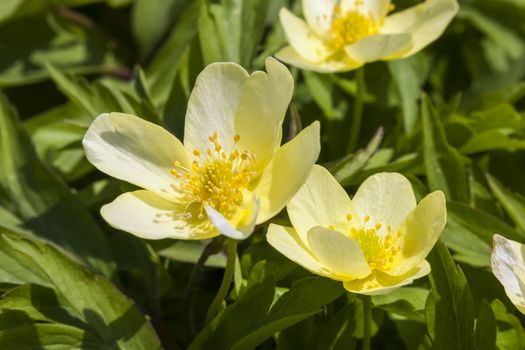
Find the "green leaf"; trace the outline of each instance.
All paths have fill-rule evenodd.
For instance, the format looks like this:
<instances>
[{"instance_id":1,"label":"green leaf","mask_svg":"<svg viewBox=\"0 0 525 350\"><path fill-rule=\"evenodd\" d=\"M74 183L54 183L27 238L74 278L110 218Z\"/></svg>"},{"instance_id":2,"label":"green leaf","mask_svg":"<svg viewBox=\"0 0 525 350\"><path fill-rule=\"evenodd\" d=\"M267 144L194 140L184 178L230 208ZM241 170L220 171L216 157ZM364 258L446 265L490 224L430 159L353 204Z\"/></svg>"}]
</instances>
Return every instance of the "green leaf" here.
<instances>
[{"instance_id":1,"label":"green leaf","mask_svg":"<svg viewBox=\"0 0 525 350\"><path fill-rule=\"evenodd\" d=\"M520 240L522 236L513 228L494 216L481 210L473 208L465 204L457 202L447 202L447 208L448 212L447 225L442 235L442 239L447 245L459 254L454 256L458 260L466 262L475 266L490 266L490 256L492 249L492 238L495 233L499 233L511 239Z\"/></svg>"},{"instance_id":2,"label":"green leaf","mask_svg":"<svg viewBox=\"0 0 525 350\"><path fill-rule=\"evenodd\" d=\"M295 283L289 291L282 295L278 301L271 307L275 292L273 277L269 276L261 283L253 286L238 300L212 321L196 338L189 348L193 350L198 349L207 349L213 346L216 349L229 349L233 350L252 349L277 332L291 326L320 311L321 307L340 296L343 292L340 283L317 277L304 278Z\"/></svg>"},{"instance_id":3,"label":"green leaf","mask_svg":"<svg viewBox=\"0 0 525 350\"><path fill-rule=\"evenodd\" d=\"M145 56L156 46L173 23L176 16L180 12L180 8L186 4L189 0L137 0L133 2L131 22L133 34L141 55Z\"/></svg>"},{"instance_id":4,"label":"green leaf","mask_svg":"<svg viewBox=\"0 0 525 350\"><path fill-rule=\"evenodd\" d=\"M469 285L461 269L457 267L444 244L439 241L428 257L432 268L431 279L432 290L427 300L426 307L427 330L433 344L432 349L463 350L474 349L474 307Z\"/></svg>"},{"instance_id":5,"label":"green leaf","mask_svg":"<svg viewBox=\"0 0 525 350\"><path fill-rule=\"evenodd\" d=\"M518 194L513 192L506 188L494 177L488 174L487 175L487 181L494 195L503 207L508 215L522 232L521 236L524 237L523 233L525 233L525 198Z\"/></svg>"},{"instance_id":6,"label":"green leaf","mask_svg":"<svg viewBox=\"0 0 525 350\"><path fill-rule=\"evenodd\" d=\"M105 278L94 275L89 271L75 263L69 258L52 246L17 236L3 234L0 239L0 251L25 267L28 261L35 267L33 271L43 282L45 286L53 288L73 316L87 324L102 341L102 343L112 348L117 347L124 350L130 349L137 350L141 349L148 350L160 349L161 347L158 339L150 324L133 303ZM10 269L2 262L0 266L4 269ZM31 303L33 307L38 308L38 304ZM49 306L43 302L42 307Z\"/></svg>"},{"instance_id":7,"label":"green leaf","mask_svg":"<svg viewBox=\"0 0 525 350\"><path fill-rule=\"evenodd\" d=\"M82 27L58 16L51 16L45 17L27 18L0 25L0 43L10 43L7 45L1 44L0 67L0 87L31 83L45 79L49 75L44 65L51 64L59 66L68 72L83 73L93 73L110 71L118 66L117 58L108 45L107 38L101 36L99 32ZM13 0L5 0L0 7L0 23L5 2ZM22 2L26 3L50 3L47 0Z\"/></svg>"},{"instance_id":8,"label":"green leaf","mask_svg":"<svg viewBox=\"0 0 525 350\"><path fill-rule=\"evenodd\" d=\"M436 111L431 104L428 97L424 95L422 106L423 140L423 152L425 169L430 190L442 190L445 194L447 200L457 200L463 202L469 202L467 174L465 163L463 159L457 150L448 144L443 126Z\"/></svg>"},{"instance_id":9,"label":"green leaf","mask_svg":"<svg viewBox=\"0 0 525 350\"><path fill-rule=\"evenodd\" d=\"M393 291L387 294L372 296L373 304L377 307L379 307L391 313L399 315L411 320L425 323L424 311L425 307L425 303L429 293L429 291L425 289L412 287L405 287Z\"/></svg>"},{"instance_id":10,"label":"green leaf","mask_svg":"<svg viewBox=\"0 0 525 350\"><path fill-rule=\"evenodd\" d=\"M496 350L496 321L494 313L487 301L483 301L479 306L475 332L475 344L477 349Z\"/></svg>"},{"instance_id":11,"label":"green leaf","mask_svg":"<svg viewBox=\"0 0 525 350\"><path fill-rule=\"evenodd\" d=\"M177 23L173 28L161 47L156 54L153 60L146 70L146 75L153 100L156 105L163 104L168 98L173 82L182 62L186 51L195 37L197 33L199 14L204 0L192 0L181 10L181 14Z\"/></svg>"},{"instance_id":12,"label":"green leaf","mask_svg":"<svg viewBox=\"0 0 525 350\"><path fill-rule=\"evenodd\" d=\"M111 350L112 347L104 345L94 336L88 332L71 326L56 324L40 324L35 323L31 324L26 324L4 330L0 330L0 348L5 349L28 350L36 349L49 350L69 350L74 349L97 350Z\"/></svg>"},{"instance_id":13,"label":"green leaf","mask_svg":"<svg viewBox=\"0 0 525 350\"><path fill-rule=\"evenodd\" d=\"M388 68L394 82L401 101L404 131L409 134L414 128L419 116L418 101L421 96L421 88L425 81L428 74L429 62L424 55L420 54L404 59L388 61Z\"/></svg>"},{"instance_id":14,"label":"green leaf","mask_svg":"<svg viewBox=\"0 0 525 350\"><path fill-rule=\"evenodd\" d=\"M521 349L525 348L525 332L519 318L508 312L504 304L500 300L496 299L491 304L495 317L498 322L497 329L497 336L496 343L499 350L508 350Z\"/></svg>"},{"instance_id":15,"label":"green leaf","mask_svg":"<svg viewBox=\"0 0 525 350\"><path fill-rule=\"evenodd\" d=\"M113 276L115 267L110 249L104 236L89 212L78 200L68 187L52 174L38 158L29 138L17 119L16 112L9 104L6 98L0 94L0 190L1 206L23 222L20 232L28 232L51 241L62 247L93 268L106 276Z\"/></svg>"},{"instance_id":16,"label":"green leaf","mask_svg":"<svg viewBox=\"0 0 525 350\"><path fill-rule=\"evenodd\" d=\"M384 132L382 128L380 128L369 142L366 147L346 156L336 164L330 168L330 170L334 176L342 186L347 186L359 172L363 169L376 153L383 139Z\"/></svg>"}]
</instances>

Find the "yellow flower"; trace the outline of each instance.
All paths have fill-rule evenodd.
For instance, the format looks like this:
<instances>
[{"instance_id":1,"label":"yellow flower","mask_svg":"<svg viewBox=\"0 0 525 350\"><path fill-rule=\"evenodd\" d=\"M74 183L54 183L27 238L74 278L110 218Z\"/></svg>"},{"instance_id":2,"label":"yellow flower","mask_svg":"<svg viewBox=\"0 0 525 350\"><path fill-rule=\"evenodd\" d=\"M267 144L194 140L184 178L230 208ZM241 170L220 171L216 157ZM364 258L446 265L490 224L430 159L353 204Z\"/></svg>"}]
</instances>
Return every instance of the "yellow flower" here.
<instances>
[{"instance_id":1,"label":"yellow flower","mask_svg":"<svg viewBox=\"0 0 525 350\"><path fill-rule=\"evenodd\" d=\"M459 9L457 0L429 0L408 9L389 15L395 6L389 0L302 0L305 22L283 7L280 12L280 17L289 45L277 53L276 57L285 62L303 69L321 72L339 72L353 70L369 62L380 60L391 60L407 57L416 53L434 41L442 34Z\"/></svg>"},{"instance_id":2,"label":"yellow flower","mask_svg":"<svg viewBox=\"0 0 525 350\"><path fill-rule=\"evenodd\" d=\"M181 239L205 239L222 234L235 239L245 238L253 231L254 225L264 222L280 211L305 181L320 152L319 123L315 122L281 147L282 123L293 92L293 79L286 67L271 57L266 62L267 73L258 71L250 75L239 65L232 63L217 63L207 66L198 77L189 100L185 119L184 144L163 128L134 116L118 113L106 113L97 117L85 135L83 143L88 160L100 170L114 177L131 183L144 189L122 194L111 203L102 207L101 214L108 223L114 227L148 239L176 238Z\"/></svg>"},{"instance_id":3,"label":"yellow flower","mask_svg":"<svg viewBox=\"0 0 525 350\"><path fill-rule=\"evenodd\" d=\"M508 239L502 236L496 234L493 238L494 244L491 261L492 272L502 284L508 297L521 313L525 314L525 245L519 243Z\"/></svg>"},{"instance_id":4,"label":"yellow flower","mask_svg":"<svg viewBox=\"0 0 525 350\"><path fill-rule=\"evenodd\" d=\"M429 273L431 268L425 258L434 245L446 223L446 208L444 194L439 190L428 195L417 205L410 182L399 173L379 173L368 178L360 187L352 200L327 170L319 166L315 166L306 182L289 203L287 209L293 228L270 224L267 235L268 242L275 248L290 259L313 273L343 282L345 288L352 292L363 294L383 294L407 284Z\"/></svg>"}]
</instances>

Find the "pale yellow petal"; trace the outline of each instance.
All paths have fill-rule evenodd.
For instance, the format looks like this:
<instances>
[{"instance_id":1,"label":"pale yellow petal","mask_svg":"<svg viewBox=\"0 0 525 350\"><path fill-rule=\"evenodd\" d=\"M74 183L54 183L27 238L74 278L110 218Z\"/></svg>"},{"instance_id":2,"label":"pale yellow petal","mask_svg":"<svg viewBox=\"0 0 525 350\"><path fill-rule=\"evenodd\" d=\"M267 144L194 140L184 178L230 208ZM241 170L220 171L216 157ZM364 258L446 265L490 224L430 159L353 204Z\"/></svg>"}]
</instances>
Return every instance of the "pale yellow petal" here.
<instances>
[{"instance_id":1,"label":"pale yellow petal","mask_svg":"<svg viewBox=\"0 0 525 350\"><path fill-rule=\"evenodd\" d=\"M201 224L194 224L184 220L183 215L180 215L180 206L175 203L168 201L153 193L145 190L139 190L132 192L124 193L118 197L112 202L101 207L101 216L114 228L125 231L142 238L151 239L159 239L170 238L194 240L211 238L219 234L211 225Z\"/></svg>"},{"instance_id":2,"label":"pale yellow petal","mask_svg":"<svg viewBox=\"0 0 525 350\"><path fill-rule=\"evenodd\" d=\"M317 121L303 130L293 139L284 145L276 152L275 156L269 165L265 170L255 190L256 195L260 200L260 211L257 219L257 223L262 223L269 219L282 210L299 189L305 182L312 168L318 157L320 150L319 122Z\"/></svg>"},{"instance_id":3,"label":"pale yellow petal","mask_svg":"<svg viewBox=\"0 0 525 350\"><path fill-rule=\"evenodd\" d=\"M343 14L348 11L356 11L365 14L369 14L373 16L376 20L380 20L388 13L390 6L391 0L341 0L341 11Z\"/></svg>"},{"instance_id":4,"label":"pale yellow petal","mask_svg":"<svg viewBox=\"0 0 525 350\"><path fill-rule=\"evenodd\" d=\"M324 265L336 274L341 276L347 280L354 279L361 279L367 277L372 271L365 258L365 255L357 241L337 231L328 229L324 227L317 226L309 230L307 235L309 246L315 257Z\"/></svg>"},{"instance_id":5,"label":"pale yellow petal","mask_svg":"<svg viewBox=\"0 0 525 350\"><path fill-rule=\"evenodd\" d=\"M170 185L175 182L175 178L170 173L175 161L179 161L183 166L190 166L191 160L182 143L166 130L159 126L132 115L117 113L106 113L97 117L90 126L83 139L83 144L87 158L91 163L101 171L111 176L131 183L154 192L168 199L173 198L174 193Z\"/></svg>"},{"instance_id":6,"label":"pale yellow petal","mask_svg":"<svg viewBox=\"0 0 525 350\"><path fill-rule=\"evenodd\" d=\"M347 72L363 66L364 62L359 62L351 61L346 54L337 56L341 59L337 60L335 56L320 62L316 62L310 61L303 57L296 51L291 46L287 46L276 53L275 55L279 60L301 69L323 73Z\"/></svg>"},{"instance_id":7,"label":"pale yellow petal","mask_svg":"<svg viewBox=\"0 0 525 350\"><path fill-rule=\"evenodd\" d=\"M420 278L429 274L431 270L430 266L427 261L423 261L415 268L403 275L399 276L392 276L377 270L373 272L370 276L364 279L343 282L344 288L351 292L366 295L376 295L385 294L401 287L412 283L416 279Z\"/></svg>"},{"instance_id":8,"label":"pale yellow petal","mask_svg":"<svg viewBox=\"0 0 525 350\"><path fill-rule=\"evenodd\" d=\"M287 207L288 214L293 225L306 245L308 243L307 234L310 229L316 226L328 227L333 224L335 228L343 229L347 224L349 218L348 215L351 215L351 222L359 222L359 218L352 202L345 191L327 169L315 164L305 183L291 200Z\"/></svg>"},{"instance_id":9,"label":"pale yellow petal","mask_svg":"<svg viewBox=\"0 0 525 350\"><path fill-rule=\"evenodd\" d=\"M331 23L334 10L337 0L302 0L302 7L305 18L308 25L318 36L322 37L326 35L329 31L331 27Z\"/></svg>"},{"instance_id":10,"label":"pale yellow petal","mask_svg":"<svg viewBox=\"0 0 525 350\"><path fill-rule=\"evenodd\" d=\"M507 295L512 302L521 312L525 314L525 298L521 286L525 276L525 246L517 242L507 239L504 237L496 234L494 237L494 245L491 260L491 267L493 273L503 286Z\"/></svg>"},{"instance_id":11,"label":"pale yellow petal","mask_svg":"<svg viewBox=\"0 0 525 350\"><path fill-rule=\"evenodd\" d=\"M370 217L369 225L373 226L379 223L382 225L381 232L383 234L389 225L395 231L407 216L416 206L416 199L409 181L402 175L398 173L378 173L367 178L361 185L352 200L360 218Z\"/></svg>"},{"instance_id":12,"label":"pale yellow petal","mask_svg":"<svg viewBox=\"0 0 525 350\"><path fill-rule=\"evenodd\" d=\"M323 41L304 21L285 8L282 8L279 13L280 20L288 42L301 56L310 61L317 62L321 62L331 55L333 50L330 49Z\"/></svg>"},{"instance_id":13,"label":"pale yellow petal","mask_svg":"<svg viewBox=\"0 0 525 350\"><path fill-rule=\"evenodd\" d=\"M289 259L313 273L322 276L330 276L330 271L312 256L310 251L304 244L301 239L293 228L272 224L270 224L266 237L269 244L282 254L286 256Z\"/></svg>"},{"instance_id":14,"label":"pale yellow petal","mask_svg":"<svg viewBox=\"0 0 525 350\"><path fill-rule=\"evenodd\" d=\"M382 34L369 36L352 44L345 47L345 51L349 58L354 61L371 62L379 60L390 60L398 58L404 55L412 46L411 34L401 33L399 34Z\"/></svg>"},{"instance_id":15,"label":"pale yellow petal","mask_svg":"<svg viewBox=\"0 0 525 350\"><path fill-rule=\"evenodd\" d=\"M400 250L394 258L393 268L388 272L393 275L402 275L412 269L423 261L435 244L439 237L446 223L446 202L444 194L440 191L435 191L425 197L407 217L400 226L399 231L401 235L398 242Z\"/></svg>"},{"instance_id":16,"label":"pale yellow petal","mask_svg":"<svg viewBox=\"0 0 525 350\"><path fill-rule=\"evenodd\" d=\"M241 240L248 238L253 233L255 226L255 222L258 215L259 207L259 202L254 196L250 196L243 204L237 208L237 211L231 219L225 218L221 213L210 206L205 205L205 209L207 216L210 221L217 229L222 234L230 238Z\"/></svg>"},{"instance_id":17,"label":"pale yellow petal","mask_svg":"<svg viewBox=\"0 0 525 350\"><path fill-rule=\"evenodd\" d=\"M404 53L402 57L407 57L421 50L441 36L456 14L459 8L459 6L456 0L428 0L423 3L393 14L387 17L380 33L390 34L395 33L411 33L413 45L410 50Z\"/></svg>"},{"instance_id":18,"label":"pale yellow petal","mask_svg":"<svg viewBox=\"0 0 525 350\"><path fill-rule=\"evenodd\" d=\"M208 138L217 132L218 140L226 151L230 152L234 143L233 138L235 134L234 117L239 106L245 83L249 75L242 67L234 63L213 63L204 68L197 78L189 99L185 119L184 144L190 152L197 148L203 152L212 145Z\"/></svg>"},{"instance_id":19,"label":"pale yellow petal","mask_svg":"<svg viewBox=\"0 0 525 350\"><path fill-rule=\"evenodd\" d=\"M256 166L259 170L268 164L281 141L281 133L282 123L292 97L294 85L293 77L284 65L272 57L268 57L266 61L266 72L259 71L255 72L246 80L235 116L234 124L235 134L241 136L237 146L241 151L246 149L256 155Z\"/></svg>"}]
</instances>

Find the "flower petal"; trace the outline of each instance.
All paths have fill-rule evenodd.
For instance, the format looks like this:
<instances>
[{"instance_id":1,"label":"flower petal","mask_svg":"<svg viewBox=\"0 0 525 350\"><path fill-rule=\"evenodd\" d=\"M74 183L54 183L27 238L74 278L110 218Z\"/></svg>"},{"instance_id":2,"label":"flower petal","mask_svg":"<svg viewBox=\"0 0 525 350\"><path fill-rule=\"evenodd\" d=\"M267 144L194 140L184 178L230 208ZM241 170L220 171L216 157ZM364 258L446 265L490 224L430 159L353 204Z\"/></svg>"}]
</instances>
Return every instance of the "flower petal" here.
<instances>
[{"instance_id":1,"label":"flower petal","mask_svg":"<svg viewBox=\"0 0 525 350\"><path fill-rule=\"evenodd\" d=\"M316 34L322 37L327 34L331 27L333 13L337 0L325 0L321 1L317 0L302 0L302 5L303 13L307 22L309 27L316 32Z\"/></svg>"},{"instance_id":2,"label":"flower petal","mask_svg":"<svg viewBox=\"0 0 525 350\"><path fill-rule=\"evenodd\" d=\"M345 51L351 60L366 62L371 62L379 60L389 60L398 58L405 54L412 46L411 34L401 33L399 34L382 34L369 36L352 44L345 47Z\"/></svg>"},{"instance_id":3,"label":"flower petal","mask_svg":"<svg viewBox=\"0 0 525 350\"><path fill-rule=\"evenodd\" d=\"M303 243L297 233L293 228L272 224L269 225L266 237L269 244L281 253L291 260L313 273L322 276L329 276L330 274L329 270L313 257L310 251Z\"/></svg>"},{"instance_id":4,"label":"flower petal","mask_svg":"<svg viewBox=\"0 0 525 350\"><path fill-rule=\"evenodd\" d=\"M301 69L323 73L347 72L360 67L365 63L361 62L353 62L344 54L341 60L336 60L332 58L319 62L310 61L300 55L295 49L290 46L287 46L276 53L275 56L280 60Z\"/></svg>"},{"instance_id":5,"label":"flower petal","mask_svg":"<svg viewBox=\"0 0 525 350\"><path fill-rule=\"evenodd\" d=\"M241 240L248 238L254 231L256 219L258 215L259 207L259 201L253 196L251 200L247 200L243 205L237 209L237 212L232 219L227 219L219 212L209 205L205 205L205 209L209 220L217 229L222 234L230 238Z\"/></svg>"},{"instance_id":6,"label":"flower petal","mask_svg":"<svg viewBox=\"0 0 525 350\"><path fill-rule=\"evenodd\" d=\"M387 17L380 32L388 34L397 33L408 33L412 35L413 46L408 51L403 54L403 57L407 57L421 50L441 36L458 11L459 6L456 0L428 0L423 3L391 15Z\"/></svg>"},{"instance_id":7,"label":"flower petal","mask_svg":"<svg viewBox=\"0 0 525 350\"><path fill-rule=\"evenodd\" d=\"M521 286L524 279L525 259L525 246L517 242L508 239L497 234L493 236L494 244L491 260L491 265L493 273L503 286L507 295L514 305L518 308L520 312L525 314L525 298Z\"/></svg>"},{"instance_id":8,"label":"flower petal","mask_svg":"<svg viewBox=\"0 0 525 350\"><path fill-rule=\"evenodd\" d=\"M323 41L317 35L303 20L293 14L285 8L282 8L279 13L280 21L284 30L288 43L303 57L309 61L320 62L324 60L332 54L332 49L325 45Z\"/></svg>"},{"instance_id":9,"label":"flower petal","mask_svg":"<svg viewBox=\"0 0 525 350\"><path fill-rule=\"evenodd\" d=\"M217 132L218 140L226 151L230 152L234 143L233 138L235 134L234 125L234 117L240 102L243 91L244 85L249 75L242 67L234 63L213 63L204 68L197 78L189 99L185 120L184 143L187 149L191 152L195 149L205 150L211 146L208 138Z\"/></svg>"},{"instance_id":10,"label":"flower petal","mask_svg":"<svg viewBox=\"0 0 525 350\"><path fill-rule=\"evenodd\" d=\"M309 230L307 235L309 246L316 258L324 265L336 274L342 276L346 279L361 279L367 277L372 271L365 258L365 256L358 242L355 240L337 231L328 229L323 227L318 226Z\"/></svg>"},{"instance_id":11,"label":"flower petal","mask_svg":"<svg viewBox=\"0 0 525 350\"><path fill-rule=\"evenodd\" d=\"M112 202L103 206L100 211L103 218L114 228L128 232L142 238L151 239L162 239L166 238L187 239L205 239L213 237L219 234L213 226L204 224L193 225L189 222L177 218L174 213L178 212L180 207L175 203L166 200L152 192L144 190L139 190L132 192L124 193L118 197Z\"/></svg>"},{"instance_id":12,"label":"flower petal","mask_svg":"<svg viewBox=\"0 0 525 350\"><path fill-rule=\"evenodd\" d=\"M348 11L355 11L366 14L371 14L376 20L380 20L384 18L388 12L390 8L391 0L341 0L341 11L343 14Z\"/></svg>"},{"instance_id":13,"label":"flower petal","mask_svg":"<svg viewBox=\"0 0 525 350\"><path fill-rule=\"evenodd\" d=\"M426 196L408 216L400 226L399 231L401 235L399 239L399 246L400 250L394 258L393 264L394 268L388 272L393 275L402 275L421 263L432 249L439 237L446 223L446 201L443 192L439 191L435 191Z\"/></svg>"},{"instance_id":14,"label":"flower petal","mask_svg":"<svg viewBox=\"0 0 525 350\"><path fill-rule=\"evenodd\" d=\"M352 202L345 191L328 170L318 165L314 165L309 176L304 184L291 200L287 207L288 214L293 225L304 242L308 244L307 234L310 229L317 226L327 227L333 224L336 229L347 226L347 214L352 215L352 222L359 221L358 215Z\"/></svg>"},{"instance_id":15,"label":"flower petal","mask_svg":"<svg viewBox=\"0 0 525 350\"><path fill-rule=\"evenodd\" d=\"M191 160L182 143L166 130L159 126L132 115L117 113L106 113L97 117L90 126L83 139L83 144L87 158L96 168L111 176L131 183L154 192L168 199L173 198L171 185L176 181L169 171L174 167L174 161L179 161L184 166L191 166Z\"/></svg>"},{"instance_id":16,"label":"flower petal","mask_svg":"<svg viewBox=\"0 0 525 350\"><path fill-rule=\"evenodd\" d=\"M293 78L288 69L281 63L272 57L266 59L266 72L259 71L255 72L246 80L235 116L234 127L236 134L241 135L237 147L242 150L246 149L256 155L256 163L260 169L267 165L271 159L276 149L280 146L282 122L284 118L293 94L294 83Z\"/></svg>"},{"instance_id":17,"label":"flower petal","mask_svg":"<svg viewBox=\"0 0 525 350\"><path fill-rule=\"evenodd\" d=\"M271 218L284 208L299 189L305 182L312 168L318 157L320 150L320 139L319 132L320 124L316 121L302 131L294 138L289 142L279 148L271 162L264 172L255 190L257 196L261 202L259 217L257 219L257 223L261 223Z\"/></svg>"},{"instance_id":18,"label":"flower petal","mask_svg":"<svg viewBox=\"0 0 525 350\"><path fill-rule=\"evenodd\" d=\"M364 218L370 215L370 225L374 225L379 222L382 226L382 231L386 230L389 224L394 232L407 216L416 206L416 200L410 182L402 175L398 173L378 173L367 178L361 185L352 200L360 218Z\"/></svg>"},{"instance_id":19,"label":"flower petal","mask_svg":"<svg viewBox=\"0 0 525 350\"><path fill-rule=\"evenodd\" d=\"M385 294L411 283L416 279L420 278L429 274L431 270L430 265L427 261L423 261L415 268L403 275L399 276L392 276L380 271L375 270L374 273L365 279L349 281L344 282L344 288L351 292L366 295L376 295Z\"/></svg>"}]
</instances>

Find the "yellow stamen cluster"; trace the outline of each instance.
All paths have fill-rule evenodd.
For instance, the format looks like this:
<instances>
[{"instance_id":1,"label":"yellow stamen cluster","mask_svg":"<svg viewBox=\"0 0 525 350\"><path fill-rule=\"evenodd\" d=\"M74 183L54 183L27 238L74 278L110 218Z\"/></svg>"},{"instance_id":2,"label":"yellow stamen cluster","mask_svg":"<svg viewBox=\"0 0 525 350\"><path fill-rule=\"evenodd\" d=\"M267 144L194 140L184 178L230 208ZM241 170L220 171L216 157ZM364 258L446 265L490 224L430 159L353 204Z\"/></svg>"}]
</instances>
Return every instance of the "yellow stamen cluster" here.
<instances>
[{"instance_id":1,"label":"yellow stamen cluster","mask_svg":"<svg viewBox=\"0 0 525 350\"><path fill-rule=\"evenodd\" d=\"M367 227L367 224L370 220L370 216L367 215L363 220L363 224L358 227L352 226L348 229L347 234L358 242L362 250L369 265L372 269L383 270L387 268L394 260L395 255L399 252L400 248L396 243L401 235L400 231L392 232L391 225L387 226L387 230L386 234L379 234L379 230L383 227L381 223L377 223L371 227ZM352 219L352 215L348 214L346 217L348 224ZM328 225L331 230L333 225Z\"/></svg>"},{"instance_id":2,"label":"yellow stamen cluster","mask_svg":"<svg viewBox=\"0 0 525 350\"><path fill-rule=\"evenodd\" d=\"M335 48L339 50L364 38L378 33L382 21L375 19L371 13L366 14L358 11L349 11L345 13L341 13L340 7L336 6L333 19L331 25L331 40L330 44Z\"/></svg>"},{"instance_id":3,"label":"yellow stamen cluster","mask_svg":"<svg viewBox=\"0 0 525 350\"><path fill-rule=\"evenodd\" d=\"M208 138L212 146L207 149L203 157L200 149L194 149L193 154L198 160L193 161L191 169L182 166L179 162L175 162L175 168L170 171L179 181L171 187L181 195L181 200L185 205L184 215L190 218L196 215L201 220L204 216L204 205L209 205L228 218L232 216L236 207L242 203L244 191L256 174L253 168L255 155L246 150L241 152L234 148L230 153L226 153L221 145L216 132ZM240 135L235 135L233 139L235 146L240 139Z\"/></svg>"}]
</instances>

